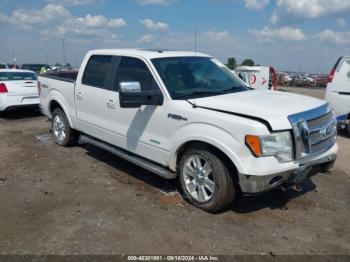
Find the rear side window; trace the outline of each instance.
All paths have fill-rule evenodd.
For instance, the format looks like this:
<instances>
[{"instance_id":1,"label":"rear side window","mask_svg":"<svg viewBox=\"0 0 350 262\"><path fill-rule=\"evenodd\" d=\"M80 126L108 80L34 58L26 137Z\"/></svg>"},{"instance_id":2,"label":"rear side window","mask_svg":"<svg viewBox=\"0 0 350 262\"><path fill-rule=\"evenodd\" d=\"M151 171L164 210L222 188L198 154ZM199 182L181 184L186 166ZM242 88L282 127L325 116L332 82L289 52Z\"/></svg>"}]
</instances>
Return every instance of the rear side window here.
<instances>
[{"instance_id":1,"label":"rear side window","mask_svg":"<svg viewBox=\"0 0 350 262\"><path fill-rule=\"evenodd\" d=\"M107 75L110 70L112 65L111 60L112 62L112 56L99 55L95 55L90 58L86 67L85 70L82 81L82 84L101 88L104 88L105 86Z\"/></svg>"},{"instance_id":2,"label":"rear side window","mask_svg":"<svg viewBox=\"0 0 350 262\"><path fill-rule=\"evenodd\" d=\"M115 86L119 89L119 82L126 82L135 81L140 82L142 91L157 89L158 87L154 79L152 74L149 70L146 64L141 60L136 58L128 57L122 57L117 70L115 81Z\"/></svg>"},{"instance_id":3,"label":"rear side window","mask_svg":"<svg viewBox=\"0 0 350 262\"><path fill-rule=\"evenodd\" d=\"M0 75L0 81L12 81L29 80L37 80L37 75L32 73L26 72L1 72Z\"/></svg>"}]
</instances>

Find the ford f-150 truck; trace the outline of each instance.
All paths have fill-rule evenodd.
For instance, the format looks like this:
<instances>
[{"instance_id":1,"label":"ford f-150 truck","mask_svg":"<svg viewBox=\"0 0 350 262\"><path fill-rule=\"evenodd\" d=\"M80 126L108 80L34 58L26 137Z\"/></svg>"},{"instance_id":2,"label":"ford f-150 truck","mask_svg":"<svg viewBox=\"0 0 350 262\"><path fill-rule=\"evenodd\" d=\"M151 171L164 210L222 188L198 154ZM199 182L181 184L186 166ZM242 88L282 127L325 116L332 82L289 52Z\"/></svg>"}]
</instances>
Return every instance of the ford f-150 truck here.
<instances>
[{"instance_id":1,"label":"ford f-150 truck","mask_svg":"<svg viewBox=\"0 0 350 262\"><path fill-rule=\"evenodd\" d=\"M39 76L39 87L41 110L52 122L53 137L59 145L68 146L77 143L95 145L167 179L178 179L180 190L188 201L194 205L209 212L218 212L230 206L239 194L256 194L280 187L286 188L298 185L305 179L318 170L327 170L331 168L337 156L338 147L336 141L336 120L332 109L326 102L309 97L289 93L253 90L231 72L219 61L208 55L196 52L131 49L113 49L88 51L75 80L53 76Z\"/></svg>"}]
</instances>

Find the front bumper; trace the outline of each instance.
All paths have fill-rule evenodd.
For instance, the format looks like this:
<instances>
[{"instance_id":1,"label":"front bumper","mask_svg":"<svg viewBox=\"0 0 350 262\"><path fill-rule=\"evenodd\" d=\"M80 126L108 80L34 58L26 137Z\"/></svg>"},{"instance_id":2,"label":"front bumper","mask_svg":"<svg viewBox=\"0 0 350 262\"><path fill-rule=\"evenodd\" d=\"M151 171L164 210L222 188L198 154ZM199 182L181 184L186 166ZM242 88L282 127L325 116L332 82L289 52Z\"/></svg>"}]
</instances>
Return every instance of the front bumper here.
<instances>
[{"instance_id":1,"label":"front bumper","mask_svg":"<svg viewBox=\"0 0 350 262\"><path fill-rule=\"evenodd\" d=\"M300 164L299 167L290 170L263 176L245 175L240 174L240 185L242 193L247 194L253 194L260 193L274 189L279 187L298 184L302 183L306 178L314 175L320 172L328 170L333 166L337 157L337 149L329 150L327 154L303 164Z\"/></svg>"}]
</instances>

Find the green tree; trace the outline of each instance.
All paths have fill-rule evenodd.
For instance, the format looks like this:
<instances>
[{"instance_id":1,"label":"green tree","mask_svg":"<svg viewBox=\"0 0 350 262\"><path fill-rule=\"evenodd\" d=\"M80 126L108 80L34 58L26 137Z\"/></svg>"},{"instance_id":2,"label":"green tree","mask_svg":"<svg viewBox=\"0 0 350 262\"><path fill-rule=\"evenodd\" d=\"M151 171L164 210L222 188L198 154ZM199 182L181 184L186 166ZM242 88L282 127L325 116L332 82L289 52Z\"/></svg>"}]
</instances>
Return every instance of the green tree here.
<instances>
[{"instance_id":1,"label":"green tree","mask_svg":"<svg viewBox=\"0 0 350 262\"><path fill-rule=\"evenodd\" d=\"M226 66L230 69L233 70L235 70L237 66L237 62L235 57L230 57L232 58L228 58Z\"/></svg>"},{"instance_id":2,"label":"green tree","mask_svg":"<svg viewBox=\"0 0 350 262\"><path fill-rule=\"evenodd\" d=\"M58 63L55 63L54 66L57 67L62 67L62 65Z\"/></svg>"},{"instance_id":3,"label":"green tree","mask_svg":"<svg viewBox=\"0 0 350 262\"><path fill-rule=\"evenodd\" d=\"M244 61L243 59L242 66L254 66L255 64L255 62L251 59L245 59Z\"/></svg>"}]
</instances>

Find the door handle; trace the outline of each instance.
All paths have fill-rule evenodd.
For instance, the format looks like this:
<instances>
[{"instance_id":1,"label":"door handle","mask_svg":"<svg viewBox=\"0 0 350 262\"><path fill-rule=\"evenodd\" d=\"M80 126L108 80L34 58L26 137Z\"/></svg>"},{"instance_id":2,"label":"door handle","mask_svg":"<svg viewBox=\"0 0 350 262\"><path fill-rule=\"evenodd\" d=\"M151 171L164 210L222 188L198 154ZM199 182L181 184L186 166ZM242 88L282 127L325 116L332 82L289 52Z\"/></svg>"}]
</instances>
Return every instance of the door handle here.
<instances>
[{"instance_id":1,"label":"door handle","mask_svg":"<svg viewBox=\"0 0 350 262\"><path fill-rule=\"evenodd\" d=\"M77 96L76 94L77 98L77 99L82 100L83 100L83 93L81 91L77 92Z\"/></svg>"},{"instance_id":2,"label":"door handle","mask_svg":"<svg viewBox=\"0 0 350 262\"><path fill-rule=\"evenodd\" d=\"M116 105L116 101L113 99L108 99L107 103L107 107L111 108L115 108Z\"/></svg>"}]
</instances>

